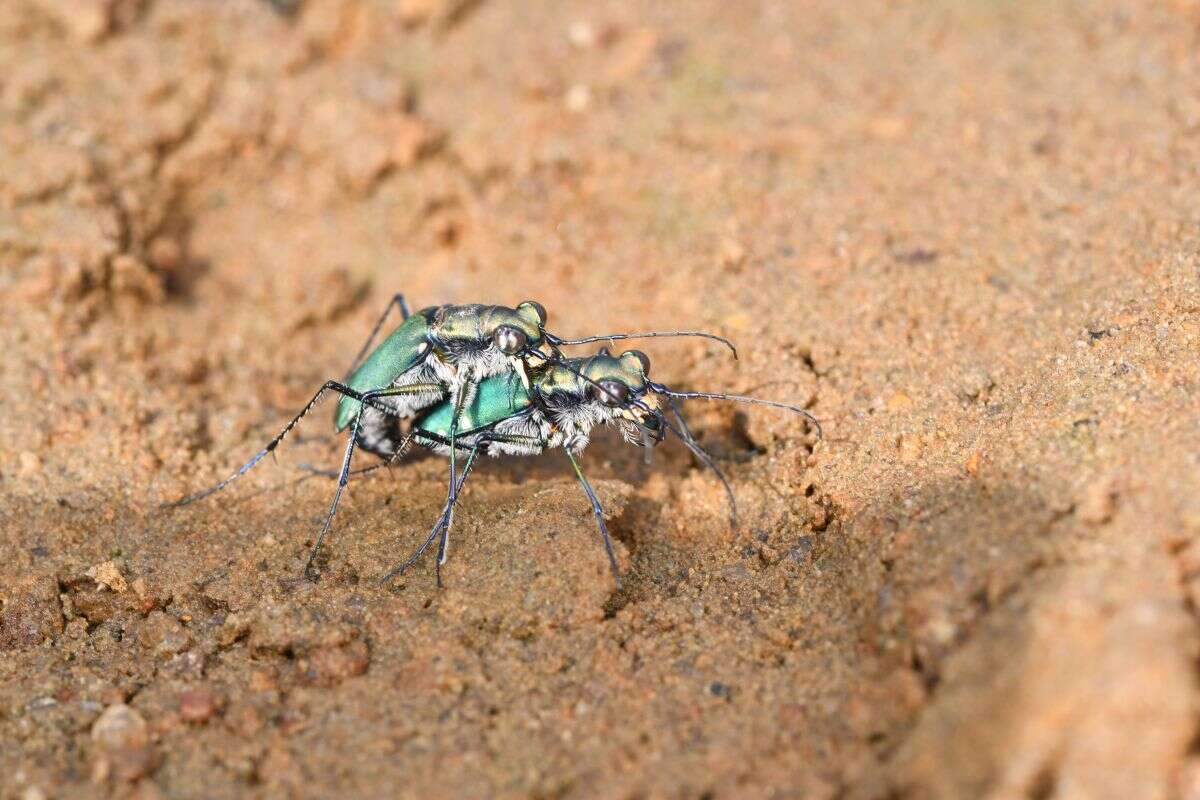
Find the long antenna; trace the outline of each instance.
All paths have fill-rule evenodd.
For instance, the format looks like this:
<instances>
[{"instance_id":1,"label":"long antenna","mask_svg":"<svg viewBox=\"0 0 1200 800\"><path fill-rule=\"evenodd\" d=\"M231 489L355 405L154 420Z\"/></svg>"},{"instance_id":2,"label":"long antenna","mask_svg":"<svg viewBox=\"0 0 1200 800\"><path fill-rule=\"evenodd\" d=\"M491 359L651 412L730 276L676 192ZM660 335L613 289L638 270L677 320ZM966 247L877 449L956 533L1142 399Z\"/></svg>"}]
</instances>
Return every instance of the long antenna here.
<instances>
[{"instance_id":1,"label":"long antenna","mask_svg":"<svg viewBox=\"0 0 1200 800\"><path fill-rule=\"evenodd\" d=\"M816 429L819 437L823 439L823 433L820 423L810 412L797 406L750 397L708 392L686 391L681 392L673 390L661 384L648 382L647 386L653 391L673 398L688 399L725 400L772 407L790 411L806 418Z\"/></svg>"},{"instance_id":2,"label":"long antenna","mask_svg":"<svg viewBox=\"0 0 1200 800\"><path fill-rule=\"evenodd\" d=\"M694 337L705 338L719 342L730 349L735 360L739 357L735 346L729 339L714 334L698 331L656 331L654 332L628 333L619 333L586 337L577 339L563 339L547 332L544 334L547 341L554 346L584 344L603 341L613 341L643 338Z\"/></svg>"}]
</instances>

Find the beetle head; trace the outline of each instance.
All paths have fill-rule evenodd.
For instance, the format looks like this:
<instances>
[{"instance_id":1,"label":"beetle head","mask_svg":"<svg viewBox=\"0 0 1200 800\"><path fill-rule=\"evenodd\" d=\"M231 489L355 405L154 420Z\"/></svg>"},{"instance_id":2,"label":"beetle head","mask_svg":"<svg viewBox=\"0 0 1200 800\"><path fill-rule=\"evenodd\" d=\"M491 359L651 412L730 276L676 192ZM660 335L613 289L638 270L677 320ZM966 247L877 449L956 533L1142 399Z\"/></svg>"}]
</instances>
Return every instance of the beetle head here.
<instances>
[{"instance_id":1,"label":"beetle head","mask_svg":"<svg viewBox=\"0 0 1200 800\"><path fill-rule=\"evenodd\" d=\"M542 342L547 315L544 307L536 301L524 301L514 309L499 307L489 317L488 322L491 328L491 340L495 347L506 356L517 356L539 346Z\"/></svg>"},{"instance_id":2,"label":"beetle head","mask_svg":"<svg viewBox=\"0 0 1200 800\"><path fill-rule=\"evenodd\" d=\"M629 443L645 446L658 444L666 434L661 412L658 407L658 397L648 391L649 357L637 350L623 352L619 357L612 356L606 348L602 348L597 355L587 360L580 372L584 398L603 410Z\"/></svg>"}]
</instances>

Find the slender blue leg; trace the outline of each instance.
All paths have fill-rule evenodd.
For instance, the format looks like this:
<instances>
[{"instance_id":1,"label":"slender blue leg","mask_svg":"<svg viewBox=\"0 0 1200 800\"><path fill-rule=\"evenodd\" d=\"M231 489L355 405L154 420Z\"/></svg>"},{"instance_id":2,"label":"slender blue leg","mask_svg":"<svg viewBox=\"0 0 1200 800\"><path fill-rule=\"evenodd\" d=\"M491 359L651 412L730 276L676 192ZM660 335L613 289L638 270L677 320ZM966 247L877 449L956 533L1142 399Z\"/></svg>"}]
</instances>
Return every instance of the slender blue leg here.
<instances>
[{"instance_id":1,"label":"slender blue leg","mask_svg":"<svg viewBox=\"0 0 1200 800\"><path fill-rule=\"evenodd\" d=\"M277 447L292 430L319 402L329 390L359 401L385 414L394 413L388 407L364 398L363 394L337 381L329 380L322 386L296 416L286 424L282 430L262 449L230 476L205 490L164 505L166 507L181 507L203 499L221 490L252 469Z\"/></svg>"},{"instance_id":2,"label":"slender blue leg","mask_svg":"<svg viewBox=\"0 0 1200 800\"><path fill-rule=\"evenodd\" d=\"M603 542L618 590L621 586L621 579L612 543L603 515L603 510L595 493L583 473L574 455L569 450L563 449L571 463L585 493L591 505Z\"/></svg>"},{"instance_id":3,"label":"slender blue leg","mask_svg":"<svg viewBox=\"0 0 1200 800\"><path fill-rule=\"evenodd\" d=\"M388 571L379 581L385 583L395 577L402 574L418 560L440 534L448 535L448 528L452 524L454 507L481 448L488 443L495 442L514 444L544 444L539 440L529 436L492 434L484 433L479 436L472 446L462 474L450 495L439 518L422 544L407 560ZM444 543L439 545L439 558L443 563L446 553ZM436 569L438 586L442 586L440 578L440 563Z\"/></svg>"},{"instance_id":4,"label":"slender blue leg","mask_svg":"<svg viewBox=\"0 0 1200 800\"><path fill-rule=\"evenodd\" d=\"M402 574L420 558L442 531L449 525L449 521L452 517L453 506L474 464L479 448L488 440L480 440L475 443L470 452L457 486L453 488L441 514L426 539L408 559L391 569L380 579L380 583L385 583L397 576ZM437 568L437 585L441 588L440 563Z\"/></svg>"},{"instance_id":5,"label":"slender blue leg","mask_svg":"<svg viewBox=\"0 0 1200 800\"><path fill-rule=\"evenodd\" d=\"M458 483L456 476L457 438L457 433L468 389L473 376L469 373L462 376L458 391L455 396L449 435L449 477L447 507L452 515L454 500ZM440 587L440 567L444 563L446 543L449 525L447 524L443 531L442 540L439 545L439 553L437 565L438 584Z\"/></svg>"},{"instance_id":6,"label":"slender blue leg","mask_svg":"<svg viewBox=\"0 0 1200 800\"><path fill-rule=\"evenodd\" d=\"M316 574L313 569L314 562L321 548L324 539L329 531L341 497L349 480L351 461L358 438L363 413L361 409L355 416L338 479L338 484L324 522L307 560L304 571L309 580L315 580ZM410 394L422 394L439 387L435 384L411 384L403 386L374 390L363 393L361 402L365 405L378 398Z\"/></svg>"},{"instance_id":7,"label":"slender blue leg","mask_svg":"<svg viewBox=\"0 0 1200 800\"><path fill-rule=\"evenodd\" d=\"M367 340L359 351L346 374L346 381L354 373L358 366L369 351L369 349L385 323L393 307L398 308L403 321L407 320L410 314L406 301L403 294L395 294L377 321Z\"/></svg>"}]
</instances>

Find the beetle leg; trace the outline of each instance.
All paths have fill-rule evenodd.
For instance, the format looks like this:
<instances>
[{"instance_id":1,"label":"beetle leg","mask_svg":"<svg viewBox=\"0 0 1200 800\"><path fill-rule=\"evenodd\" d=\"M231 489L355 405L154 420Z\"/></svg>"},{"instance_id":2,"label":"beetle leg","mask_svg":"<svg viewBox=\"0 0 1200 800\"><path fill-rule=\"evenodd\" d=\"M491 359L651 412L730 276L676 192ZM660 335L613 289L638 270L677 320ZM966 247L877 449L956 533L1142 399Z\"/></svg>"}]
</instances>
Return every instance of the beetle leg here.
<instances>
[{"instance_id":1,"label":"beetle leg","mask_svg":"<svg viewBox=\"0 0 1200 800\"><path fill-rule=\"evenodd\" d=\"M404 295L399 293L394 295L378 319L368 338L356 356L343 380L349 380L361 362L368 352L376 337L379 333L393 307L397 307L401 315L402 322L407 320L410 314Z\"/></svg>"},{"instance_id":2,"label":"beetle leg","mask_svg":"<svg viewBox=\"0 0 1200 800\"><path fill-rule=\"evenodd\" d=\"M587 496L597 523L616 583L617 588L621 589L621 578L612 543L603 515L603 510L595 493L584 475L575 457L569 449L563 448L572 465L584 491Z\"/></svg>"},{"instance_id":3,"label":"beetle leg","mask_svg":"<svg viewBox=\"0 0 1200 800\"><path fill-rule=\"evenodd\" d=\"M297 415L262 449L230 476L205 490L164 505L169 508L185 506L205 498L221 490L250 470L277 447L280 443L291 431L317 404L328 391L333 391L363 403L387 415L395 413L385 405L364 400L363 394L337 381L329 380L323 385Z\"/></svg>"},{"instance_id":4,"label":"beetle leg","mask_svg":"<svg viewBox=\"0 0 1200 800\"><path fill-rule=\"evenodd\" d=\"M515 444L524 443L542 443L534 437L505 434L491 434L483 433L479 437L472 446L459 481L447 501L439 518L424 541L410 557L381 576L380 583L385 583L403 573L415 563L438 537L443 531L448 537L448 528L452 523L454 507L482 446L491 442ZM444 563L446 553L444 541L439 546L439 561ZM436 565L437 586L442 586L440 574L441 562Z\"/></svg>"},{"instance_id":5,"label":"beetle leg","mask_svg":"<svg viewBox=\"0 0 1200 800\"><path fill-rule=\"evenodd\" d=\"M338 505L349 479L351 461L357 441L363 413L359 413L355 417L338 478L338 484L326 517L308 557L304 570L305 576L314 581L316 577L313 566L322 545L324 539L331 527ZM370 401L378 398L410 394L421 394L439 386L435 384L410 384L402 386L373 390L363 393L361 402L365 405L370 405Z\"/></svg>"},{"instance_id":6,"label":"beetle leg","mask_svg":"<svg viewBox=\"0 0 1200 800\"><path fill-rule=\"evenodd\" d=\"M460 375L458 389L455 395L449 434L449 471L448 504L452 507L451 501L455 495L456 481L456 458L458 448L456 442L458 426L465 405L467 392L472 378L470 371L466 371L465 375Z\"/></svg>"}]
</instances>

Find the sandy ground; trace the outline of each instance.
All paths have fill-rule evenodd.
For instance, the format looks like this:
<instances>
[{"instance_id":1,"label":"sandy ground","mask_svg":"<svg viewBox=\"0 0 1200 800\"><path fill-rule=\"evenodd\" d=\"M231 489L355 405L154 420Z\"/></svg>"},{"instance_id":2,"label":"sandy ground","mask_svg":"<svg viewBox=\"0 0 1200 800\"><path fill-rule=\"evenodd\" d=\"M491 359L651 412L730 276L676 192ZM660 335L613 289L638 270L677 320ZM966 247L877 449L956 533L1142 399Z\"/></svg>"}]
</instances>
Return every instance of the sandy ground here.
<instances>
[{"instance_id":1,"label":"sandy ground","mask_svg":"<svg viewBox=\"0 0 1200 800\"><path fill-rule=\"evenodd\" d=\"M1200 600L1200 366L1200 6L1194 0L522 2L452 0L5 0L0 10L0 695L0 798L88 797L985 798L1200 798L1197 604ZM332 487L297 467L339 459L326 408L277 456L222 496L172 513L157 506L217 480L255 451L325 378L340 376L394 291L415 303L543 301L559 335L664 326L706 327L737 339L741 362L703 341L646 342L657 379L685 388L747 392L807 405L826 428L819 443L799 419L764 409L691 403L691 422L733 480L744 524L730 531L720 486L673 443L649 466L614 436L601 436L583 461L611 514L627 585L616 592L588 510L562 455L485 464L469 489L441 592L428 561L388 589L375 580L419 541L441 507L444 463L425 457L353 484L314 584L299 575Z\"/></svg>"}]
</instances>

